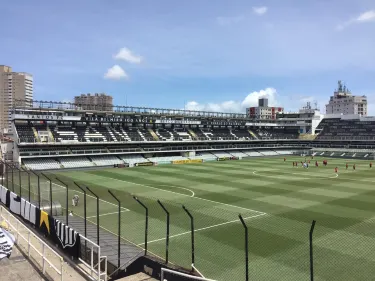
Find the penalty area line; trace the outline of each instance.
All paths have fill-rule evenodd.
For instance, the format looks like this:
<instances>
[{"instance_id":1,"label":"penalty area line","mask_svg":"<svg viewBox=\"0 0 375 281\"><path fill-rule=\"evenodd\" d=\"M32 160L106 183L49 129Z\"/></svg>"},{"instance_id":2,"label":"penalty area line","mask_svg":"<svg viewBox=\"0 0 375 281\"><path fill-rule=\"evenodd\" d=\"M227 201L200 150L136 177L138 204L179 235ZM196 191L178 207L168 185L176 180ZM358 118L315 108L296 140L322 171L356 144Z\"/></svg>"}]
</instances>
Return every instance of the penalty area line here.
<instances>
[{"instance_id":1,"label":"penalty area line","mask_svg":"<svg viewBox=\"0 0 375 281\"><path fill-rule=\"evenodd\" d=\"M109 204L113 206L118 207L118 205L104 200L99 198L99 201ZM92 198L96 200L96 197L93 196L86 193L86 196ZM55 185L64 188L62 189L66 189L66 187L55 183L52 183ZM84 194L83 192L76 190L73 191L76 193ZM120 208L126 211L130 211L129 209L122 207ZM71 189L70 192L72 192Z\"/></svg>"},{"instance_id":2,"label":"penalty area line","mask_svg":"<svg viewBox=\"0 0 375 281\"><path fill-rule=\"evenodd\" d=\"M222 223L209 226L193 230L195 231L193 232L197 232L213 228L229 224L237 222L241 222L239 221L241 220L238 219L234 220ZM252 216L246 217L243 219L246 220L262 216L267 215L267 213L260 213L262 214L257 214ZM191 231L187 231L187 232L180 233L175 235L169 236L169 238L179 237L180 236L188 234L191 234ZM149 241L148 240L148 244L165 240L166 239L165 237L163 238L157 239ZM145 244L146 243L139 243L141 244L137 244L137 246L141 246Z\"/></svg>"},{"instance_id":3,"label":"penalty area line","mask_svg":"<svg viewBox=\"0 0 375 281\"><path fill-rule=\"evenodd\" d=\"M94 176L95 176L108 179L112 179L112 180L131 184L148 188L161 191L186 197L191 197L195 199L213 203L231 207L234 208L250 211L255 212L259 214L267 214L264 212L258 211L256 210L243 207L229 204L212 200L194 196L189 195L168 190L163 189L148 185L118 179L110 177L94 174Z\"/></svg>"}]
</instances>

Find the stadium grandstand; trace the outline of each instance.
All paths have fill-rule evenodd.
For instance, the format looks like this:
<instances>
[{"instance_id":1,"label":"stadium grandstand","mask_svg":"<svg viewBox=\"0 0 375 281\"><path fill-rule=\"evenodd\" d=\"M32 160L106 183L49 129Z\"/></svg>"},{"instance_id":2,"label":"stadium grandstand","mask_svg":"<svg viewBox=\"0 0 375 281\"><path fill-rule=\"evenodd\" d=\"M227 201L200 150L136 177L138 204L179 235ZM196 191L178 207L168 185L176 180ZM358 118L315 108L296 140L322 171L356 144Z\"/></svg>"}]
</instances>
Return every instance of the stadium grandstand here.
<instances>
[{"instance_id":1,"label":"stadium grandstand","mask_svg":"<svg viewBox=\"0 0 375 281\"><path fill-rule=\"evenodd\" d=\"M375 119L370 117L348 116L332 116L322 119L322 115L316 114L316 109L308 112L305 109L298 113L281 113L276 120L261 121L250 119L244 114L191 111L166 109L115 106L113 111L93 110L89 112L80 109L79 105L68 103L34 101L32 107L15 106L13 123L16 143L13 153L13 161L33 170L41 170L121 165L125 164L131 166L144 162L169 163L176 160L199 159L215 159L219 157L247 157L255 155L288 154L293 149L320 147L355 149L361 148L370 149L373 145L371 141L375 140Z\"/></svg>"}]
</instances>

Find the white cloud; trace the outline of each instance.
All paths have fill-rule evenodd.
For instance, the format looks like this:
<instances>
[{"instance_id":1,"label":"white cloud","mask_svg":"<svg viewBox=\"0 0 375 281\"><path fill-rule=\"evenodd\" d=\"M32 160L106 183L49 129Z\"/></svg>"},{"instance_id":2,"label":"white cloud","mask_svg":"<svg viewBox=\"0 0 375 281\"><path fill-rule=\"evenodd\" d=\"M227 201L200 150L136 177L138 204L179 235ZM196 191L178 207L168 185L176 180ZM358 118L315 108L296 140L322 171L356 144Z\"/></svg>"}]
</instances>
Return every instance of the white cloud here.
<instances>
[{"instance_id":1,"label":"white cloud","mask_svg":"<svg viewBox=\"0 0 375 281\"><path fill-rule=\"evenodd\" d=\"M128 76L126 72L118 65L115 65L108 69L104 76L105 79L117 80L126 79L128 78Z\"/></svg>"},{"instance_id":2,"label":"white cloud","mask_svg":"<svg viewBox=\"0 0 375 281\"><path fill-rule=\"evenodd\" d=\"M358 17L356 20L359 22L364 22L375 21L375 10L371 10L367 11L363 13L359 16Z\"/></svg>"},{"instance_id":3,"label":"white cloud","mask_svg":"<svg viewBox=\"0 0 375 281\"><path fill-rule=\"evenodd\" d=\"M133 54L129 49L124 47L125 48L121 48L117 54L112 57L117 60L122 60L131 63L136 64L140 64L143 60L143 58L141 56Z\"/></svg>"},{"instance_id":4,"label":"white cloud","mask_svg":"<svg viewBox=\"0 0 375 281\"><path fill-rule=\"evenodd\" d=\"M245 109L249 107L256 106L258 105L258 98L265 97L269 99L269 106L277 106L278 104L277 97L277 93L276 89L272 88L268 88L259 91L255 91L249 94L241 101L234 101L232 100L219 103L213 103L201 104L195 101L190 101L186 104L185 108L188 110L205 111L225 112L238 113L245 113Z\"/></svg>"},{"instance_id":5,"label":"white cloud","mask_svg":"<svg viewBox=\"0 0 375 281\"><path fill-rule=\"evenodd\" d=\"M264 15L266 12L267 14L268 8L269 7L263 6L261 7L253 7L253 12L258 15Z\"/></svg>"},{"instance_id":6,"label":"white cloud","mask_svg":"<svg viewBox=\"0 0 375 281\"><path fill-rule=\"evenodd\" d=\"M217 17L216 20L219 25L223 26L227 26L238 23L244 20L245 18L244 16L240 15L241 16L225 17Z\"/></svg>"},{"instance_id":7,"label":"white cloud","mask_svg":"<svg viewBox=\"0 0 375 281\"><path fill-rule=\"evenodd\" d=\"M374 21L375 23L375 10L370 10L361 14L357 17L349 20L343 23L338 25L337 28L338 30L342 30L346 27L353 24L365 23Z\"/></svg>"}]
</instances>

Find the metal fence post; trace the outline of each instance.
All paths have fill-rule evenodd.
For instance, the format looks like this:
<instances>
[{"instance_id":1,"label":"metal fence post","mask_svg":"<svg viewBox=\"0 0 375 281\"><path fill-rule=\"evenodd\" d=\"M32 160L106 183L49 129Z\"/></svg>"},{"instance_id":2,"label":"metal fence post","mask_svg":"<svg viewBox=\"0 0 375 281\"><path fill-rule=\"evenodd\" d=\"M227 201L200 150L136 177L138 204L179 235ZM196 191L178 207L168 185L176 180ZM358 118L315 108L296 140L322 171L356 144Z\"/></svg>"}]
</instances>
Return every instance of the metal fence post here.
<instances>
[{"instance_id":1,"label":"metal fence post","mask_svg":"<svg viewBox=\"0 0 375 281\"><path fill-rule=\"evenodd\" d=\"M240 215L239 214L239 218L245 230L245 265L245 269L246 279L244 280L248 281L249 279L249 257L248 240L248 228L242 216Z\"/></svg>"},{"instance_id":2,"label":"metal fence post","mask_svg":"<svg viewBox=\"0 0 375 281\"><path fill-rule=\"evenodd\" d=\"M22 193L21 189L22 189L21 172L21 169L17 168L19 172L19 196L21 200L20 203L20 215L22 218Z\"/></svg>"},{"instance_id":3,"label":"metal fence post","mask_svg":"<svg viewBox=\"0 0 375 281\"><path fill-rule=\"evenodd\" d=\"M84 195L84 233L86 239L87 237L87 211L86 196L86 192L78 183L74 182L73 182L77 187L81 189ZM87 241L85 238L85 252L84 259L86 260L87 245Z\"/></svg>"},{"instance_id":4,"label":"metal fence post","mask_svg":"<svg viewBox=\"0 0 375 281\"><path fill-rule=\"evenodd\" d=\"M50 214L52 217L52 204L53 206L52 201L52 180L47 176L43 173L41 173L42 175L50 181L50 197L49 195L50 199Z\"/></svg>"},{"instance_id":5,"label":"metal fence post","mask_svg":"<svg viewBox=\"0 0 375 281\"><path fill-rule=\"evenodd\" d=\"M309 234L310 253L310 280L313 281L314 279L313 261L313 233L316 221L314 220L313 219L311 226Z\"/></svg>"},{"instance_id":6,"label":"metal fence post","mask_svg":"<svg viewBox=\"0 0 375 281\"><path fill-rule=\"evenodd\" d=\"M184 205L182 207L187 214L190 218L191 222L191 243L192 251L191 255L192 261L192 271L194 271L194 266L193 268L195 261L195 244L194 231L195 233L194 224L194 219L190 212L187 209Z\"/></svg>"},{"instance_id":7,"label":"metal fence post","mask_svg":"<svg viewBox=\"0 0 375 281\"><path fill-rule=\"evenodd\" d=\"M4 162L0 160L0 164L2 164L2 168L1 166L2 169L1 174L2 178L1 185L4 186L4 182L5 168L5 162Z\"/></svg>"},{"instance_id":8,"label":"metal fence post","mask_svg":"<svg viewBox=\"0 0 375 281\"><path fill-rule=\"evenodd\" d=\"M24 168L24 170L28 175L28 201L31 202L31 182L30 173L26 170Z\"/></svg>"},{"instance_id":9,"label":"metal fence post","mask_svg":"<svg viewBox=\"0 0 375 281\"><path fill-rule=\"evenodd\" d=\"M38 204L40 210L41 207L41 200L40 185L40 175L33 171L33 170L29 170L37 177L38 193Z\"/></svg>"},{"instance_id":10,"label":"metal fence post","mask_svg":"<svg viewBox=\"0 0 375 281\"><path fill-rule=\"evenodd\" d=\"M146 212L145 229L145 255L147 255L148 243L148 209L137 197L133 196L134 199L144 208Z\"/></svg>"},{"instance_id":11,"label":"metal fence post","mask_svg":"<svg viewBox=\"0 0 375 281\"><path fill-rule=\"evenodd\" d=\"M168 264L169 258L169 241L170 223L170 214L163 204L159 201L161 200L157 200L157 201L162 208L165 212L167 215L167 222L166 239L166 259L165 263Z\"/></svg>"},{"instance_id":12,"label":"metal fence post","mask_svg":"<svg viewBox=\"0 0 375 281\"><path fill-rule=\"evenodd\" d=\"M69 218L68 209L69 211L68 205L69 207L68 193L69 189L67 184L58 178L56 176L55 179L65 186L66 190L66 224L68 227L69 223Z\"/></svg>"},{"instance_id":13,"label":"metal fence post","mask_svg":"<svg viewBox=\"0 0 375 281\"><path fill-rule=\"evenodd\" d=\"M12 181L12 190L14 193L14 169L12 165L11 167Z\"/></svg>"},{"instance_id":14,"label":"metal fence post","mask_svg":"<svg viewBox=\"0 0 375 281\"><path fill-rule=\"evenodd\" d=\"M120 268L120 264L121 250L121 216L121 203L119 199L109 190L108 189L109 194L118 202L118 269Z\"/></svg>"},{"instance_id":15,"label":"metal fence post","mask_svg":"<svg viewBox=\"0 0 375 281\"><path fill-rule=\"evenodd\" d=\"M7 166L6 162L4 162L5 166L6 178L7 186L6 186L9 191L9 179L8 168L8 164Z\"/></svg>"},{"instance_id":16,"label":"metal fence post","mask_svg":"<svg viewBox=\"0 0 375 281\"><path fill-rule=\"evenodd\" d=\"M88 186L86 186L87 190L96 197L97 205L97 242L98 246L100 245L99 242L99 227L100 229L99 220L99 197L93 192L92 191Z\"/></svg>"}]
</instances>

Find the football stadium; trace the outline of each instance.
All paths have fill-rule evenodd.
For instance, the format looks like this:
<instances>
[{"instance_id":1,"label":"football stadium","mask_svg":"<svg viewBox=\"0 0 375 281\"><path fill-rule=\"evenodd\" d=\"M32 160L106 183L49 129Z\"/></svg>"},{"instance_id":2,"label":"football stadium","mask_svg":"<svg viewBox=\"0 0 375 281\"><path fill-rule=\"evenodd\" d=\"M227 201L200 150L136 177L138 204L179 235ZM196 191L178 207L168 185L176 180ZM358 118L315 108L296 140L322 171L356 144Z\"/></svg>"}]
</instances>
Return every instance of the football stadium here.
<instances>
[{"instance_id":1,"label":"football stadium","mask_svg":"<svg viewBox=\"0 0 375 281\"><path fill-rule=\"evenodd\" d=\"M3 139L4 147L2 161L1 202L17 215L40 228L45 237L56 236L61 241L63 251L68 249L70 255L90 269L93 280L116 279L142 271L159 280L372 280L375 274L374 228L375 169L371 166L375 160L375 118L357 115L321 114L309 104L298 112L286 113L276 109L275 118L256 119L251 116L252 109L246 114L122 106L88 108L76 103L17 100L13 108L11 125L14 132L14 139ZM6 158L6 150L12 150L12 159Z\"/></svg>"}]
</instances>

